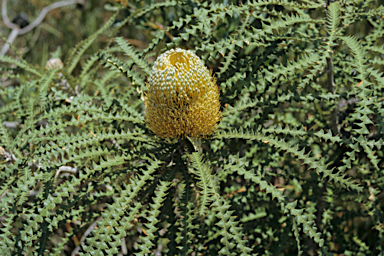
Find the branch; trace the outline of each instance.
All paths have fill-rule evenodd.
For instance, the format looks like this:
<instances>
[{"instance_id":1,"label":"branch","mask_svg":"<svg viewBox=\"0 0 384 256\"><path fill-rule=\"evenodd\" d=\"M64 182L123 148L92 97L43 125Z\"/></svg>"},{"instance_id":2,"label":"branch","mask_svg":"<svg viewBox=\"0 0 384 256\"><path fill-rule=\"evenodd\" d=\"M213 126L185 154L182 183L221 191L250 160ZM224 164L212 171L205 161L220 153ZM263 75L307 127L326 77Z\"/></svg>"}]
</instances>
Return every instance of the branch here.
<instances>
[{"instance_id":1,"label":"branch","mask_svg":"<svg viewBox=\"0 0 384 256\"><path fill-rule=\"evenodd\" d=\"M8 1L4 0L2 2L2 17L5 24L8 28L15 29L19 29L19 26L18 25L11 22L10 21L8 18L7 13L7 2Z\"/></svg>"},{"instance_id":2,"label":"branch","mask_svg":"<svg viewBox=\"0 0 384 256\"><path fill-rule=\"evenodd\" d=\"M102 216L99 216L88 228L84 233L81 238L80 241L79 245L72 251L71 256L75 256L80 251L81 247L81 246L84 242L86 238L97 225L97 222L101 220L102 218Z\"/></svg>"},{"instance_id":3,"label":"branch","mask_svg":"<svg viewBox=\"0 0 384 256\"><path fill-rule=\"evenodd\" d=\"M43 8L39 15L32 23L25 27L21 29L18 25L11 22L10 21L7 15L7 0L2 0L2 17L4 22L7 27L12 29L11 35L9 36L7 40L7 44L4 45L1 51L1 55L5 55L8 50L10 45L11 45L18 35L21 35L26 33L30 31L41 23L45 17L48 12L54 9L74 4L84 4L86 0L70 0L57 2Z\"/></svg>"},{"instance_id":4,"label":"branch","mask_svg":"<svg viewBox=\"0 0 384 256\"><path fill-rule=\"evenodd\" d=\"M83 4L84 2L84 0L69 0L65 1L61 1L56 3L54 3L46 7L44 7L38 17L30 24L24 28L20 30L19 35L25 34L34 28L42 22L48 12L54 9L62 7L69 5L80 3ZM5 1L7 0L2 0Z\"/></svg>"},{"instance_id":5,"label":"branch","mask_svg":"<svg viewBox=\"0 0 384 256\"><path fill-rule=\"evenodd\" d=\"M77 173L78 169L77 167L73 168L69 166L61 166L56 172L55 176L54 177L55 180L61 172L69 173L74 175L75 174Z\"/></svg>"}]
</instances>

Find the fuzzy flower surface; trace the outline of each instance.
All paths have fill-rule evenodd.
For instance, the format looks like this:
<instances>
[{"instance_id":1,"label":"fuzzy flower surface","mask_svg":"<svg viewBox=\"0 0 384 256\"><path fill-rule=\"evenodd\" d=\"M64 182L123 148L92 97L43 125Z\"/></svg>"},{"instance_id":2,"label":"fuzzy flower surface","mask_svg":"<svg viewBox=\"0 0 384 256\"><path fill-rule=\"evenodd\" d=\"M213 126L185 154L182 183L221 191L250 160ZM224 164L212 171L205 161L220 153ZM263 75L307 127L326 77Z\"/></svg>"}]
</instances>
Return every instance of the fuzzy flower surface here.
<instances>
[{"instance_id":1,"label":"fuzzy flower surface","mask_svg":"<svg viewBox=\"0 0 384 256\"><path fill-rule=\"evenodd\" d=\"M168 51L160 55L154 63L147 85L148 89L145 99L145 117L148 128L160 138L170 138L191 137L200 138L212 134L221 118L219 95L220 95L215 79L198 56L190 51L177 48Z\"/></svg>"},{"instance_id":2,"label":"fuzzy flower surface","mask_svg":"<svg viewBox=\"0 0 384 256\"><path fill-rule=\"evenodd\" d=\"M63 64L61 60L62 59L57 58L53 58L49 60L46 63L46 68L47 70L56 69L61 69L63 68Z\"/></svg>"}]
</instances>

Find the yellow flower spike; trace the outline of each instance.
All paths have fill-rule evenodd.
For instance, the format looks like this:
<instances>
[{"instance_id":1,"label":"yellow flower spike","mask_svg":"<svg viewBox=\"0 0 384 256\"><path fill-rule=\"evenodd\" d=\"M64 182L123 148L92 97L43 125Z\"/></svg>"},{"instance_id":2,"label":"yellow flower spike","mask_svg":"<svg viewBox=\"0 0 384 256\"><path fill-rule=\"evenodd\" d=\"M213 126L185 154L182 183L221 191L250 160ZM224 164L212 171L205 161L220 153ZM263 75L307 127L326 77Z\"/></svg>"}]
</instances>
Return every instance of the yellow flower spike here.
<instances>
[{"instance_id":1,"label":"yellow flower spike","mask_svg":"<svg viewBox=\"0 0 384 256\"><path fill-rule=\"evenodd\" d=\"M219 95L220 95L216 80L212 77L212 73L206 68L200 58L190 51L177 48L168 51L160 55L154 63L147 85L148 89L145 99L145 117L148 128L160 138L171 138L189 137L200 138L212 134L221 118Z\"/></svg>"}]
</instances>

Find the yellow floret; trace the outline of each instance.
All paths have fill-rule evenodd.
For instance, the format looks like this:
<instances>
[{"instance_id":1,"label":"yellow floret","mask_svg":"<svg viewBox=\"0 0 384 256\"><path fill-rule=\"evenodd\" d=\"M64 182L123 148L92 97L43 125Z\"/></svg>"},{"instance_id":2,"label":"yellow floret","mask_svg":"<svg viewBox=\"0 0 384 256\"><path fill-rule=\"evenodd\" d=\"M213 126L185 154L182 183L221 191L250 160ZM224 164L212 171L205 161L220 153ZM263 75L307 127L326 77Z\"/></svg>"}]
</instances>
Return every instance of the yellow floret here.
<instances>
[{"instance_id":1,"label":"yellow floret","mask_svg":"<svg viewBox=\"0 0 384 256\"><path fill-rule=\"evenodd\" d=\"M212 75L197 55L187 50L177 48L168 51L160 55L154 64L147 86L148 90L145 100L145 117L148 128L158 136L162 138L177 138L186 136L199 138L212 134L221 118L219 95L219 90L215 80Z\"/></svg>"}]
</instances>

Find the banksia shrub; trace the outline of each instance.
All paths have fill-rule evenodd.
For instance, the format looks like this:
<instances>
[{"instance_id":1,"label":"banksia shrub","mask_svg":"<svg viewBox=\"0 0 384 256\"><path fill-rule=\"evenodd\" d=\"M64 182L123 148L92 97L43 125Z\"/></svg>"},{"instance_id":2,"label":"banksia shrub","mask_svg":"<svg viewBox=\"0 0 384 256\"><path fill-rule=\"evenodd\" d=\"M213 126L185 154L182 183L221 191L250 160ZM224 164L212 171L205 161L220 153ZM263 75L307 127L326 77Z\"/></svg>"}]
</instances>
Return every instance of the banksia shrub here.
<instances>
[{"instance_id":1,"label":"banksia shrub","mask_svg":"<svg viewBox=\"0 0 384 256\"><path fill-rule=\"evenodd\" d=\"M44 39L44 44L32 47L34 35L18 37L6 55L0 56L0 256L26 255L133 256L159 255L232 256L356 255L361 256L384 255L384 146L384 7L377 0L329 1L300 0L204 1L153 0L149 1L103 0L90 2L75 21L75 11L54 20L49 32L33 33ZM34 7L8 0L8 10L18 6L25 8ZM90 36L75 44L73 38L82 35L81 30ZM50 35L54 29L65 35L65 40ZM11 29L1 27L1 32L12 33ZM47 56L60 59L51 59L45 68Z\"/></svg>"},{"instance_id":2,"label":"banksia shrub","mask_svg":"<svg viewBox=\"0 0 384 256\"><path fill-rule=\"evenodd\" d=\"M148 128L158 136L162 138L193 137L203 137L209 135L213 132L221 118L219 95L219 91L216 82L211 73L197 55L188 50L177 48L168 51L160 55L154 64L149 78L148 89L145 101L146 112L145 115Z\"/></svg>"}]
</instances>

